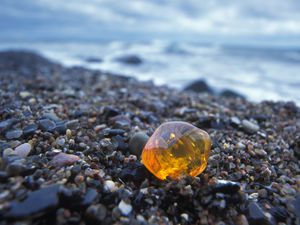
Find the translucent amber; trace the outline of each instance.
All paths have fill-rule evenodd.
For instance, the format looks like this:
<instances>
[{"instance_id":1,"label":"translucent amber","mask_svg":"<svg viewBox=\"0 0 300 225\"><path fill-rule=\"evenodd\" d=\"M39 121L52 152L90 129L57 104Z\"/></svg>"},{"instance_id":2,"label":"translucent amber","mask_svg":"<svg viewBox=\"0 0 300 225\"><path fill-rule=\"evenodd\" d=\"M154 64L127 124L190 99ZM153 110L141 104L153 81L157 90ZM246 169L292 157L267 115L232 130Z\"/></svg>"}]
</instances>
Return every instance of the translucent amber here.
<instances>
[{"instance_id":1,"label":"translucent amber","mask_svg":"<svg viewBox=\"0 0 300 225\"><path fill-rule=\"evenodd\" d=\"M206 168L211 146L211 141L209 135L204 131L186 122L167 122L159 126L150 138L144 148L142 154L142 161L146 168L158 178L163 180L168 177L172 179L178 179L183 176L187 175L192 176L197 176Z\"/></svg>"}]
</instances>

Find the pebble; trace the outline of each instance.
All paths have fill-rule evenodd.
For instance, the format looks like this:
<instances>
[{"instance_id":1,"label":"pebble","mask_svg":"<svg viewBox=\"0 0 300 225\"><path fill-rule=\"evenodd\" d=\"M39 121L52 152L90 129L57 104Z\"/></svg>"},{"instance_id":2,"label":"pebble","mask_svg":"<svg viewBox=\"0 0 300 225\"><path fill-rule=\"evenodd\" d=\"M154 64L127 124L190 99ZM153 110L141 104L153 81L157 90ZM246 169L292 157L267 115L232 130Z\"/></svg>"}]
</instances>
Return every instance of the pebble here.
<instances>
[{"instance_id":1,"label":"pebble","mask_svg":"<svg viewBox=\"0 0 300 225\"><path fill-rule=\"evenodd\" d=\"M26 136L34 134L38 128L39 127L35 124L30 124L26 126L23 128L23 134Z\"/></svg>"},{"instance_id":2,"label":"pebble","mask_svg":"<svg viewBox=\"0 0 300 225\"><path fill-rule=\"evenodd\" d=\"M139 157L141 154L144 147L149 139L149 136L143 132L139 132L137 133L136 133L130 138L129 143L129 149L132 154L134 154Z\"/></svg>"},{"instance_id":3,"label":"pebble","mask_svg":"<svg viewBox=\"0 0 300 225\"><path fill-rule=\"evenodd\" d=\"M20 97L23 99L25 99L31 96L32 94L30 92L26 91L23 91L19 93Z\"/></svg>"},{"instance_id":4,"label":"pebble","mask_svg":"<svg viewBox=\"0 0 300 225\"><path fill-rule=\"evenodd\" d=\"M257 132L260 128L258 125L248 120L244 120L246 119L242 120L242 125L244 130L249 133L253 133Z\"/></svg>"},{"instance_id":5,"label":"pebble","mask_svg":"<svg viewBox=\"0 0 300 225\"><path fill-rule=\"evenodd\" d=\"M56 140L56 143L60 146L64 146L66 141L65 140L64 138L60 138Z\"/></svg>"},{"instance_id":6,"label":"pebble","mask_svg":"<svg viewBox=\"0 0 300 225\"><path fill-rule=\"evenodd\" d=\"M87 219L93 223L98 223L104 220L106 216L107 212L107 210L105 206L101 204L95 204L97 205L92 205L87 208L85 215L86 215Z\"/></svg>"},{"instance_id":7,"label":"pebble","mask_svg":"<svg viewBox=\"0 0 300 225\"><path fill-rule=\"evenodd\" d=\"M71 120L65 123L66 128L72 130L74 130L78 128L79 126L79 120L75 119L77 120Z\"/></svg>"},{"instance_id":8,"label":"pebble","mask_svg":"<svg viewBox=\"0 0 300 225\"><path fill-rule=\"evenodd\" d=\"M4 151L2 153L2 157L4 158L10 156L8 155L12 155L15 154L14 150L10 148L8 148L4 149Z\"/></svg>"},{"instance_id":9,"label":"pebble","mask_svg":"<svg viewBox=\"0 0 300 225\"><path fill-rule=\"evenodd\" d=\"M69 166L73 164L80 159L78 156L71 154L62 153L58 153L58 154L54 156L52 160L50 161L50 165L58 168L66 166Z\"/></svg>"},{"instance_id":10,"label":"pebble","mask_svg":"<svg viewBox=\"0 0 300 225\"><path fill-rule=\"evenodd\" d=\"M38 123L40 128L44 131L52 131L56 126L56 124L52 121L48 119L41 119L43 120L39 120Z\"/></svg>"},{"instance_id":11,"label":"pebble","mask_svg":"<svg viewBox=\"0 0 300 225\"><path fill-rule=\"evenodd\" d=\"M1 133L11 128L13 125L17 123L17 120L15 119L6 119L8 120L1 121L0 124L0 133Z\"/></svg>"},{"instance_id":12,"label":"pebble","mask_svg":"<svg viewBox=\"0 0 300 225\"><path fill-rule=\"evenodd\" d=\"M118 207L120 210L122 214L122 215L126 216L129 215L132 210L132 206L124 201L122 199L121 201L118 205Z\"/></svg>"},{"instance_id":13,"label":"pebble","mask_svg":"<svg viewBox=\"0 0 300 225\"><path fill-rule=\"evenodd\" d=\"M255 202L251 201L248 206L248 213L247 217L250 224L258 224L256 225L264 224L266 220L264 213L260 206Z\"/></svg>"},{"instance_id":14,"label":"pebble","mask_svg":"<svg viewBox=\"0 0 300 225\"><path fill-rule=\"evenodd\" d=\"M16 129L8 131L7 131L5 135L6 139L17 139L22 136L23 132L21 129Z\"/></svg>"},{"instance_id":15,"label":"pebble","mask_svg":"<svg viewBox=\"0 0 300 225\"><path fill-rule=\"evenodd\" d=\"M262 157L267 156L267 152L265 150L261 149L255 149L254 151L256 154L257 155Z\"/></svg>"},{"instance_id":16,"label":"pebble","mask_svg":"<svg viewBox=\"0 0 300 225\"><path fill-rule=\"evenodd\" d=\"M116 190L117 188L115 184L112 180L106 180L104 183L104 190L112 192Z\"/></svg>"},{"instance_id":17,"label":"pebble","mask_svg":"<svg viewBox=\"0 0 300 225\"><path fill-rule=\"evenodd\" d=\"M19 156L24 158L28 156L32 148L32 147L29 143L26 143L22 144L15 148L14 153L15 151L15 154Z\"/></svg>"},{"instance_id":18,"label":"pebble","mask_svg":"<svg viewBox=\"0 0 300 225\"><path fill-rule=\"evenodd\" d=\"M6 218L16 219L25 218L27 219L34 216L41 216L54 209L58 206L59 202L58 193L59 189L59 185L53 185L31 192L28 193L26 198L22 201L18 201L16 200L11 202L9 211L3 215Z\"/></svg>"}]
</instances>

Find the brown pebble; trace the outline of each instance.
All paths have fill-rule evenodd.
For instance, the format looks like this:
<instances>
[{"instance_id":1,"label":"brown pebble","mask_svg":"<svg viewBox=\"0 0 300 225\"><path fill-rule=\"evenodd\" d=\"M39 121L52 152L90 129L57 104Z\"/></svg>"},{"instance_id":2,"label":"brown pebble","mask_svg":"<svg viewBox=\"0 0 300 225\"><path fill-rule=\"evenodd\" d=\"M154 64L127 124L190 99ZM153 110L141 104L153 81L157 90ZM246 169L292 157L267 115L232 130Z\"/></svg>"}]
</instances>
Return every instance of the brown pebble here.
<instances>
[{"instance_id":1,"label":"brown pebble","mask_svg":"<svg viewBox=\"0 0 300 225\"><path fill-rule=\"evenodd\" d=\"M72 154L60 153L56 155L55 155L51 161L50 162L50 166L58 167L58 168L71 165L73 164L80 159L78 156Z\"/></svg>"}]
</instances>

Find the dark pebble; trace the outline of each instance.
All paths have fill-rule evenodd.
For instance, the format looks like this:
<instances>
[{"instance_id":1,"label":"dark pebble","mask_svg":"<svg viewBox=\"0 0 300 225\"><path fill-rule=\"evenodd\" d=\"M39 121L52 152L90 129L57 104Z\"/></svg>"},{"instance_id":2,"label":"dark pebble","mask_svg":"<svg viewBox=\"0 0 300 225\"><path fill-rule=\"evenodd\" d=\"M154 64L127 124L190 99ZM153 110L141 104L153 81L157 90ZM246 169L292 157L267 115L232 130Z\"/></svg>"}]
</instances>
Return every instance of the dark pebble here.
<instances>
[{"instance_id":1,"label":"dark pebble","mask_svg":"<svg viewBox=\"0 0 300 225\"><path fill-rule=\"evenodd\" d=\"M300 221L300 195L299 193L293 202L292 202L295 214L297 217L299 223Z\"/></svg>"},{"instance_id":2,"label":"dark pebble","mask_svg":"<svg viewBox=\"0 0 300 225\"><path fill-rule=\"evenodd\" d=\"M271 215L279 222L284 222L286 218L288 215L287 211L284 207L278 206L274 206L276 207L272 207L270 210Z\"/></svg>"},{"instance_id":3,"label":"dark pebble","mask_svg":"<svg viewBox=\"0 0 300 225\"><path fill-rule=\"evenodd\" d=\"M17 139L21 137L23 133L24 132L20 129L15 129L13 130L7 131L5 135L6 139Z\"/></svg>"},{"instance_id":4,"label":"dark pebble","mask_svg":"<svg viewBox=\"0 0 300 225\"><path fill-rule=\"evenodd\" d=\"M223 90L219 95L222 97L231 98L239 98L246 99L244 98L246 97L241 94L232 90L226 89L227 90Z\"/></svg>"},{"instance_id":5,"label":"dark pebble","mask_svg":"<svg viewBox=\"0 0 300 225\"><path fill-rule=\"evenodd\" d=\"M85 215L88 221L90 221L92 223L98 223L102 221L103 221L106 216L107 210L105 206L101 204L96 204L98 205L92 205L87 208Z\"/></svg>"},{"instance_id":6,"label":"dark pebble","mask_svg":"<svg viewBox=\"0 0 300 225\"><path fill-rule=\"evenodd\" d=\"M145 180L145 178L149 177L149 172L145 167L144 165L138 162L133 162L131 163L130 163L123 168L119 175L121 179L125 181L129 181L140 182Z\"/></svg>"},{"instance_id":7,"label":"dark pebble","mask_svg":"<svg viewBox=\"0 0 300 225\"><path fill-rule=\"evenodd\" d=\"M137 156L140 156L144 147L149 139L149 136L143 132L140 132L136 133L130 138L129 143L129 149L131 153Z\"/></svg>"},{"instance_id":8,"label":"dark pebble","mask_svg":"<svg viewBox=\"0 0 300 225\"><path fill-rule=\"evenodd\" d=\"M240 189L240 184L236 182L227 181L223 180L219 180L216 185L214 185L212 190L215 192L227 193L229 194L238 192Z\"/></svg>"},{"instance_id":9,"label":"dark pebble","mask_svg":"<svg viewBox=\"0 0 300 225\"><path fill-rule=\"evenodd\" d=\"M199 81L195 81L190 84L184 88L184 90L189 91L193 91L199 93L213 93L213 91L211 87L205 82L207 81L201 80L197 80Z\"/></svg>"},{"instance_id":10,"label":"dark pebble","mask_svg":"<svg viewBox=\"0 0 300 225\"><path fill-rule=\"evenodd\" d=\"M33 135L36 131L38 128L39 127L35 124L30 124L28 125L23 128L23 132L24 136L26 136Z\"/></svg>"},{"instance_id":11,"label":"dark pebble","mask_svg":"<svg viewBox=\"0 0 300 225\"><path fill-rule=\"evenodd\" d=\"M44 131L52 131L56 126L56 124L52 121L48 119L41 119L43 120L39 120L38 122L40 129L42 129Z\"/></svg>"},{"instance_id":12,"label":"dark pebble","mask_svg":"<svg viewBox=\"0 0 300 225\"><path fill-rule=\"evenodd\" d=\"M14 119L6 119L8 120L1 121L0 124L0 133L2 133L7 130L11 128L12 126L18 122L18 120Z\"/></svg>"},{"instance_id":13,"label":"dark pebble","mask_svg":"<svg viewBox=\"0 0 300 225\"><path fill-rule=\"evenodd\" d=\"M125 130L121 129L113 129L108 128L104 129L104 135L106 136L110 136L123 135L125 132Z\"/></svg>"},{"instance_id":14,"label":"dark pebble","mask_svg":"<svg viewBox=\"0 0 300 225\"><path fill-rule=\"evenodd\" d=\"M139 56L133 55L127 55L119 57L115 60L125 64L132 65L138 65L142 64L143 61L142 60Z\"/></svg>"},{"instance_id":15,"label":"dark pebble","mask_svg":"<svg viewBox=\"0 0 300 225\"><path fill-rule=\"evenodd\" d=\"M45 188L39 189L39 190L28 193L27 198L26 198L22 201L15 201L11 202L9 211L3 214L5 218L16 219L25 218L29 218L38 217L43 215L56 208L59 204L58 192L60 186L58 185L53 185Z\"/></svg>"},{"instance_id":16,"label":"dark pebble","mask_svg":"<svg viewBox=\"0 0 300 225\"><path fill-rule=\"evenodd\" d=\"M250 224L253 225L259 225L266 224L267 220L266 219L263 211L259 205L255 202L250 202L248 206L248 213L247 218Z\"/></svg>"}]
</instances>

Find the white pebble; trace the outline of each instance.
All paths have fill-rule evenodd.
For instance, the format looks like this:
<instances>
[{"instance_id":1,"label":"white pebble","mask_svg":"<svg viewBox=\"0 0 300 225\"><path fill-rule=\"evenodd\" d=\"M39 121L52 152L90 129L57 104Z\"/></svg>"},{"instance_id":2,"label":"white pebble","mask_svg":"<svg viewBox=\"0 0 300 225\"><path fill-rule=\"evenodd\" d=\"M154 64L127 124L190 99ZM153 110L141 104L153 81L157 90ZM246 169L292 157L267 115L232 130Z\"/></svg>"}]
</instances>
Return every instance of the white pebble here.
<instances>
[{"instance_id":1,"label":"white pebble","mask_svg":"<svg viewBox=\"0 0 300 225\"><path fill-rule=\"evenodd\" d=\"M117 189L115 183L111 180L106 180L104 183L104 190L112 192L116 190Z\"/></svg>"},{"instance_id":2,"label":"white pebble","mask_svg":"<svg viewBox=\"0 0 300 225\"><path fill-rule=\"evenodd\" d=\"M20 155L18 156L25 158L28 154L29 156L29 154L31 150L31 145L29 143L25 143L23 144L22 144L17 147L16 147L14 151L16 155Z\"/></svg>"},{"instance_id":3,"label":"white pebble","mask_svg":"<svg viewBox=\"0 0 300 225\"><path fill-rule=\"evenodd\" d=\"M132 210L132 206L129 204L128 204L122 200L121 201L118 206L118 207L120 210L122 214L122 215L126 216L129 215Z\"/></svg>"}]
</instances>

